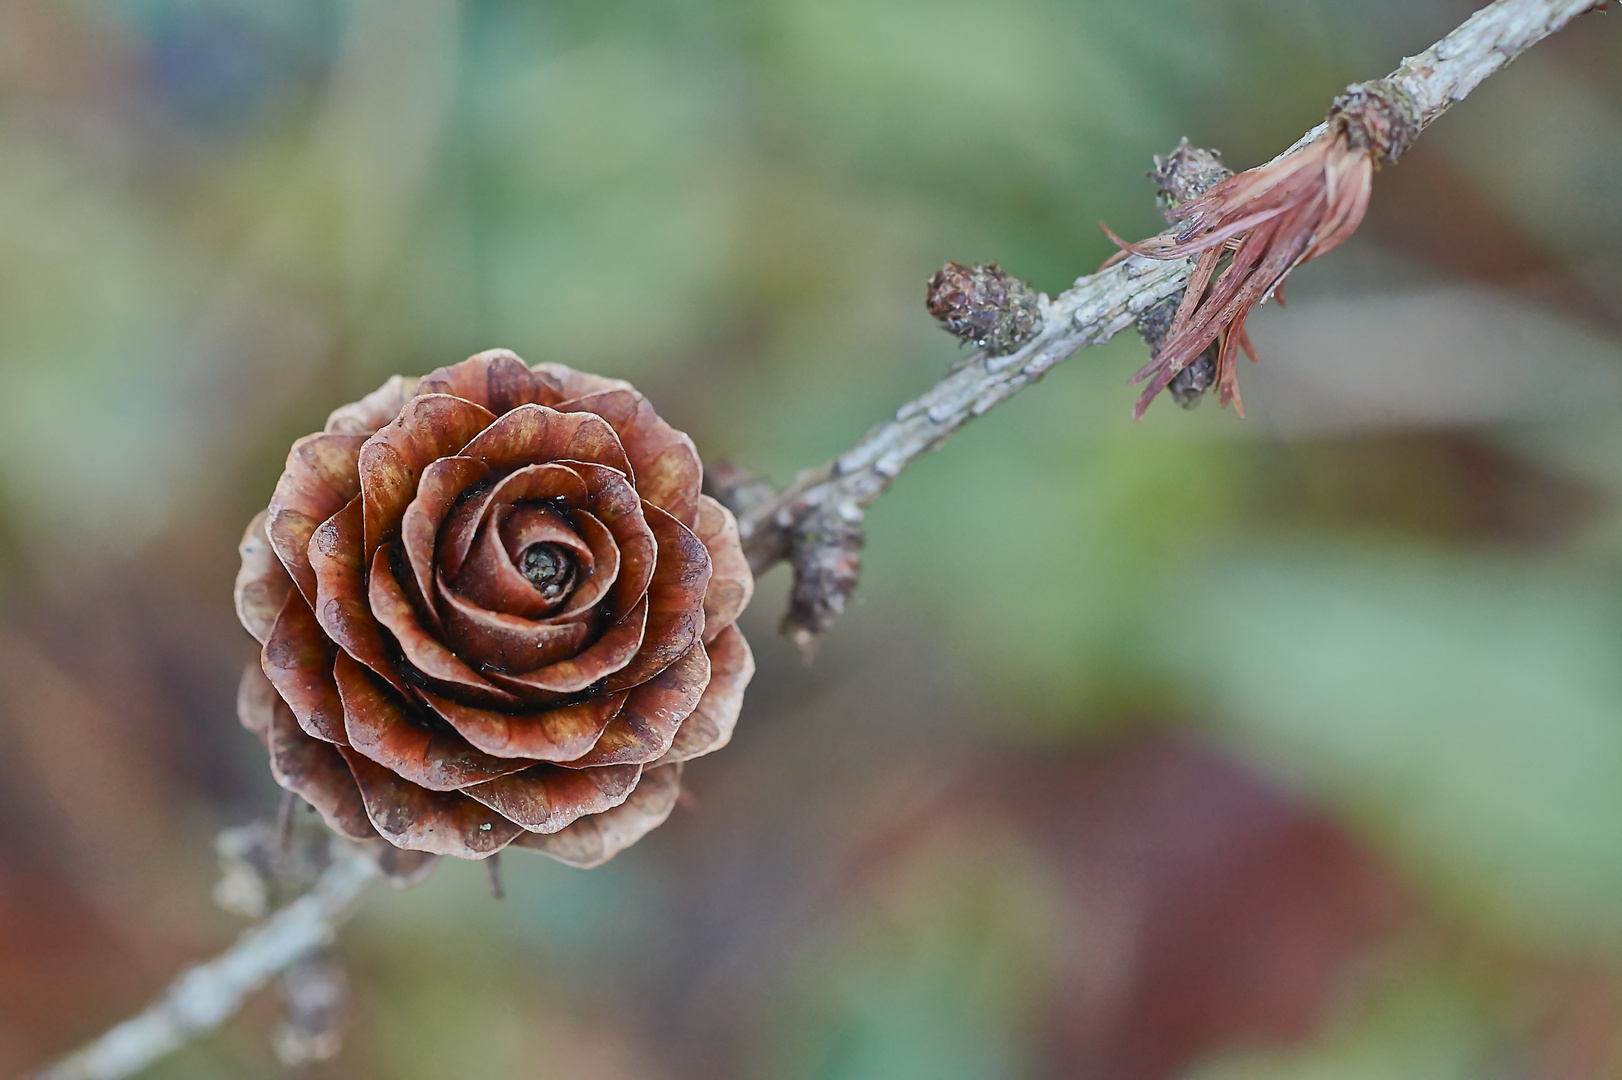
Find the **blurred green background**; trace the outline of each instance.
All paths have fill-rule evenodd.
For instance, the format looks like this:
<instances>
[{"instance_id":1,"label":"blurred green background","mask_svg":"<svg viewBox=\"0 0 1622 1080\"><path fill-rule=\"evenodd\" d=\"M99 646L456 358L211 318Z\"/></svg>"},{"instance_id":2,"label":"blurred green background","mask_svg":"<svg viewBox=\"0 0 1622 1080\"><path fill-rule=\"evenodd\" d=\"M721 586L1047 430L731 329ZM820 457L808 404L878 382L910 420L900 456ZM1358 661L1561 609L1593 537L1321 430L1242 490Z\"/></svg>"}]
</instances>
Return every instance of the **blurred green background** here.
<instances>
[{"instance_id":1,"label":"blurred green background","mask_svg":"<svg viewBox=\"0 0 1622 1080\"><path fill-rule=\"evenodd\" d=\"M1288 311L1270 305L1250 324L1263 362L1240 373L1249 418L1162 401L1133 425L1135 334L1084 352L920 464L871 513L863 588L809 670L775 630L788 586L781 568L764 580L745 625L761 664L733 746L687 771L693 799L663 829L597 872L509 857L506 902L492 901L479 866L444 864L424 886L374 896L340 943L354 997L344 1054L299 1076L389 1078L941 1080L1041 1077L1123 1080L1571 1080L1622 1076L1622 50L1622 16L1588 15L1481 88L1378 179L1369 219L1353 242L1291 278ZM635 381L702 450L782 481L840 450L961 355L923 311L923 282L944 260L995 260L1053 294L1110 254L1098 220L1129 236L1159 229L1147 167L1185 135L1248 168L1293 142L1347 82L1382 74L1466 17L1470 0L595 0L0 0L0 922L0 1073L27 1069L137 1008L182 967L221 949L243 924L211 906L213 832L274 811L277 789L231 706L238 671L255 652L229 604L242 523L267 500L289 442L393 372L418 374L493 345ZM280 1007L268 992L243 1017L150 1073L165 1078L281 1076L267 1039Z\"/></svg>"}]
</instances>

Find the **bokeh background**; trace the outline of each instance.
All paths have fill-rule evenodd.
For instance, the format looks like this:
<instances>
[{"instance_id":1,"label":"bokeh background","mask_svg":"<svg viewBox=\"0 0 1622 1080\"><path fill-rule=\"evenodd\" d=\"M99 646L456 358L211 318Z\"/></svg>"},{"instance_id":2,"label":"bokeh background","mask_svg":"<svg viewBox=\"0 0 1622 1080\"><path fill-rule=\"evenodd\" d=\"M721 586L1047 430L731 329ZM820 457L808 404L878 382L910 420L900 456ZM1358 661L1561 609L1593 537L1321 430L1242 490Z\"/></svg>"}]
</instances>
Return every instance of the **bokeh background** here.
<instances>
[{"instance_id":1,"label":"bokeh background","mask_svg":"<svg viewBox=\"0 0 1622 1080\"><path fill-rule=\"evenodd\" d=\"M1161 401L1136 425L1126 379L1146 353L1134 333L1085 351L919 465L873 510L860 596L808 669L775 629L787 586L782 568L764 579L745 624L761 664L733 746L687 771L692 798L662 830L596 872L510 856L500 904L477 865L445 864L421 887L373 895L339 945L354 992L344 1054L298 1075L426 1080L468 1076L586 1080L1088 1080L1579 1080L1622 1073L1622 24L1591 14L1480 88L1379 179L1365 228L1251 322L1263 363L1240 372L1248 416ZM1053 294L1110 254L1096 222L1139 236L1160 228L1145 169L1184 134L1248 168L1295 140L1346 83L1384 73L1469 14L1459 0L0 0L0 964L0 1074L28 1069L129 1013L244 925L211 905L216 830L275 813L263 752L232 716L236 676L255 650L230 610L237 537L271 491L288 443L393 372L420 373L493 345L635 381L702 450L781 481L837 452L962 355L923 312L924 279L945 260L995 260ZM271 991L219 1033L150 1071L162 1078L282 1076L267 1038L281 1007Z\"/></svg>"}]
</instances>

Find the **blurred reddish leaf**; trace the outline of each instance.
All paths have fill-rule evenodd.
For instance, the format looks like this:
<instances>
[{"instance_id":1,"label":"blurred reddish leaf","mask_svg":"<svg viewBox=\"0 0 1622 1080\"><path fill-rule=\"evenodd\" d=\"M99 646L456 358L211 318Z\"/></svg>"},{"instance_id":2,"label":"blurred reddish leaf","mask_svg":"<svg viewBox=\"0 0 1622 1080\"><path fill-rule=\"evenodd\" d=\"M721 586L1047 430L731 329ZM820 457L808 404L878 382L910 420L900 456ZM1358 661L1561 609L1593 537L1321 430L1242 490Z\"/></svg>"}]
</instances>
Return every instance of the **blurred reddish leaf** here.
<instances>
[{"instance_id":1,"label":"blurred reddish leaf","mask_svg":"<svg viewBox=\"0 0 1622 1080\"><path fill-rule=\"evenodd\" d=\"M1207 745L1186 737L1151 733L1090 754L1022 762L1005 776L1004 799L1053 853L1070 885L1078 938L1053 1007L1050 1043L1052 1075L1154 1080L1175 1075L1199 1056L1224 1047L1297 1041L1310 1035L1359 957L1393 928L1407 906L1392 875L1330 819Z\"/></svg>"}]
</instances>

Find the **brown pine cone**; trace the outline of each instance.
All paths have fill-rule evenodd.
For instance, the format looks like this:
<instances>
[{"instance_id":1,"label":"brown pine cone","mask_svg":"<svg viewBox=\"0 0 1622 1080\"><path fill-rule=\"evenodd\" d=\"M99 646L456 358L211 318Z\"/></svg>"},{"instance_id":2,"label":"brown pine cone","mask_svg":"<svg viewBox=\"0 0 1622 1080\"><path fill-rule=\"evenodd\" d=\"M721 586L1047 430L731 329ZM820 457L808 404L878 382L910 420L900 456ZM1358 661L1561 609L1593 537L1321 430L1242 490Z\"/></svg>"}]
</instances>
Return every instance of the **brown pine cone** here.
<instances>
[{"instance_id":1,"label":"brown pine cone","mask_svg":"<svg viewBox=\"0 0 1622 1080\"><path fill-rule=\"evenodd\" d=\"M549 364L529 367L507 350L492 350L415 380L395 376L377 391L332 413L323 432L296 441L269 506L247 527L235 595L240 621L263 644L261 662L246 670L238 705L242 722L265 742L277 783L307 800L337 832L362 841L380 836L397 848L480 859L515 844L582 867L602 863L664 821L679 794L681 762L717 750L730 738L754 664L735 622L754 589L732 513L700 491L702 466L690 438L666 424L629 384Z\"/></svg>"}]
</instances>

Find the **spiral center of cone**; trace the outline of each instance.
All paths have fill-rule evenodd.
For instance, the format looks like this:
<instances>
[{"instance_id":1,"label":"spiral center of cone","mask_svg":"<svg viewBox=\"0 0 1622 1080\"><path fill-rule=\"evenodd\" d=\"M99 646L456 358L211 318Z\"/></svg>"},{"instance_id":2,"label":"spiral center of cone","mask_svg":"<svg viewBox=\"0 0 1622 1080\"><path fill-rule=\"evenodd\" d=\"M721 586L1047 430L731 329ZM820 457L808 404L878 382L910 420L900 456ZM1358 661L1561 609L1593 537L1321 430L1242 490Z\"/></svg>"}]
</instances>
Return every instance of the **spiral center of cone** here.
<instances>
[{"instance_id":1,"label":"spiral center of cone","mask_svg":"<svg viewBox=\"0 0 1622 1080\"><path fill-rule=\"evenodd\" d=\"M570 592L578 575L578 566L572 555L562 546L554 543L543 542L529 545L522 552L519 561L519 570L546 602L552 604L561 602Z\"/></svg>"}]
</instances>

